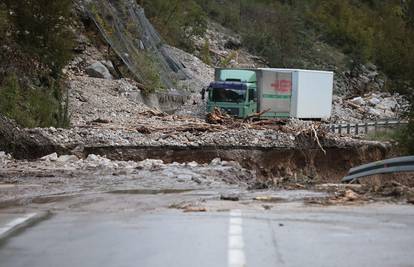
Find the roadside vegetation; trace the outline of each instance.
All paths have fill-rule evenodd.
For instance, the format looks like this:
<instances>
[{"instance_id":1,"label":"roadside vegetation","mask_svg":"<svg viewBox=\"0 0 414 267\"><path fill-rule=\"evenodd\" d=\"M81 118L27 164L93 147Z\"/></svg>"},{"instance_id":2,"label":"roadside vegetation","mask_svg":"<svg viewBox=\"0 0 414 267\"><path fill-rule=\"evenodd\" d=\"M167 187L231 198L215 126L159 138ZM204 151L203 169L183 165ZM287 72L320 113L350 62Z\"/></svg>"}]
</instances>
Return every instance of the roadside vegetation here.
<instances>
[{"instance_id":1,"label":"roadside vegetation","mask_svg":"<svg viewBox=\"0 0 414 267\"><path fill-rule=\"evenodd\" d=\"M414 155L414 95L412 92L411 103L411 108L408 115L406 116L409 118L409 122L408 126L404 129L402 130L400 139L399 139L402 148L405 153L410 155Z\"/></svg>"},{"instance_id":2,"label":"roadside vegetation","mask_svg":"<svg viewBox=\"0 0 414 267\"><path fill-rule=\"evenodd\" d=\"M0 51L0 112L15 120L24 127L51 126L64 127L68 125L67 105L64 88L62 81L62 69L67 63L71 57L73 33L69 30L72 1L68 0L49 1L45 0L23 0L19 1L9 0L3 0L0 6Z\"/></svg>"}]
</instances>

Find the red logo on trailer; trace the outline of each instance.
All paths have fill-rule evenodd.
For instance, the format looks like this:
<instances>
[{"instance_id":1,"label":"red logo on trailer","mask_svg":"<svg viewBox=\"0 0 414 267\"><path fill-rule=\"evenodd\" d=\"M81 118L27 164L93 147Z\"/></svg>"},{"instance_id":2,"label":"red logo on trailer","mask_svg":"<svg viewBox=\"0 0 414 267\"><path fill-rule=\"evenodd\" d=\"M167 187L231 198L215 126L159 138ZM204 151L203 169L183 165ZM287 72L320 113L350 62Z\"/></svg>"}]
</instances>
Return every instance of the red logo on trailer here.
<instances>
[{"instance_id":1,"label":"red logo on trailer","mask_svg":"<svg viewBox=\"0 0 414 267\"><path fill-rule=\"evenodd\" d=\"M281 93L290 93L292 88L292 82L289 80L276 80L275 82L271 84L271 87L275 89L276 92Z\"/></svg>"}]
</instances>

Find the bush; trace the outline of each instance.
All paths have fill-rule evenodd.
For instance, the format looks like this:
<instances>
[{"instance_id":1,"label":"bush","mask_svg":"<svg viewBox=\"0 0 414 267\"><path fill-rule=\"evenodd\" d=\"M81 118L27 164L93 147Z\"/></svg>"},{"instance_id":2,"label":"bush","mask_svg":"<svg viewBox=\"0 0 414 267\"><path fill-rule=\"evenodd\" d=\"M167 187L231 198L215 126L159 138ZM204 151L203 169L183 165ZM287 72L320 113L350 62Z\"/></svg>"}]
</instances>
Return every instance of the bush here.
<instances>
[{"instance_id":1,"label":"bush","mask_svg":"<svg viewBox=\"0 0 414 267\"><path fill-rule=\"evenodd\" d=\"M67 126L68 122L67 112L65 115L65 107L61 105L58 99L60 96L56 95L57 92L60 92L60 88L56 85L54 85L53 91L40 88L24 88L20 85L16 75L12 74L5 79L5 83L0 89L0 112L10 118L14 119L16 122L25 127L42 127L57 126L62 127Z\"/></svg>"},{"instance_id":2,"label":"bush","mask_svg":"<svg viewBox=\"0 0 414 267\"><path fill-rule=\"evenodd\" d=\"M7 11L5 5L1 4L0 5L0 36L5 36L6 29L8 28L9 24L7 15Z\"/></svg>"},{"instance_id":3,"label":"bush","mask_svg":"<svg viewBox=\"0 0 414 267\"><path fill-rule=\"evenodd\" d=\"M373 50L372 48L374 40L373 38L374 30L373 26L371 22L371 17L375 16L369 7L359 4L353 4L351 0L323 0L318 1L309 19L313 22L323 31L328 42L335 45L351 56L357 61L362 63L370 60L373 54Z\"/></svg>"},{"instance_id":4,"label":"bush","mask_svg":"<svg viewBox=\"0 0 414 267\"><path fill-rule=\"evenodd\" d=\"M233 30L238 31L240 30L240 17L241 9L245 0L234 1L224 0L213 0L209 1L201 0L195 0L202 9L206 12L208 16L212 18L224 26Z\"/></svg>"},{"instance_id":5,"label":"bush","mask_svg":"<svg viewBox=\"0 0 414 267\"><path fill-rule=\"evenodd\" d=\"M210 53L210 45L208 40L206 38L203 47L201 51L201 58L204 63L210 66L212 65L212 61Z\"/></svg>"},{"instance_id":6,"label":"bush","mask_svg":"<svg viewBox=\"0 0 414 267\"><path fill-rule=\"evenodd\" d=\"M402 132L402 135L400 139L401 146L403 150L406 154L413 155L414 155L414 93L412 93L411 98L411 107L409 112L408 113L409 124L407 126Z\"/></svg>"},{"instance_id":7,"label":"bush","mask_svg":"<svg viewBox=\"0 0 414 267\"><path fill-rule=\"evenodd\" d=\"M299 21L295 19L297 16L290 5L275 2L274 4L247 4L243 7L249 11L243 14L243 19L241 31L244 45L252 52L264 56L272 66L289 67L293 67L300 54L299 42L300 34L300 26Z\"/></svg>"},{"instance_id":8,"label":"bush","mask_svg":"<svg viewBox=\"0 0 414 267\"><path fill-rule=\"evenodd\" d=\"M207 23L206 16L202 9L192 0L152 0L150 1L144 1L144 6L146 13L149 18L166 41L170 44L184 49L190 51L194 49L194 45L191 39L196 36L203 37L207 27Z\"/></svg>"},{"instance_id":9,"label":"bush","mask_svg":"<svg viewBox=\"0 0 414 267\"><path fill-rule=\"evenodd\" d=\"M73 34L69 29L72 0L57 0L53 1L47 0L5 0L7 7L14 13L11 17L15 30L15 38L24 50L34 56L39 58L39 60L50 68L54 76L58 77L63 66L67 63L71 56L71 49L73 45Z\"/></svg>"},{"instance_id":10,"label":"bush","mask_svg":"<svg viewBox=\"0 0 414 267\"><path fill-rule=\"evenodd\" d=\"M51 126L62 127L68 126L67 96L63 92L60 83L61 70L71 57L72 35L69 29L71 6L72 0L59 0L55 1L41 0L3 0L0 6L0 32L3 36L6 30L9 36L0 40L5 42L0 58L0 113L5 115L15 120L24 127L47 127Z\"/></svg>"}]
</instances>

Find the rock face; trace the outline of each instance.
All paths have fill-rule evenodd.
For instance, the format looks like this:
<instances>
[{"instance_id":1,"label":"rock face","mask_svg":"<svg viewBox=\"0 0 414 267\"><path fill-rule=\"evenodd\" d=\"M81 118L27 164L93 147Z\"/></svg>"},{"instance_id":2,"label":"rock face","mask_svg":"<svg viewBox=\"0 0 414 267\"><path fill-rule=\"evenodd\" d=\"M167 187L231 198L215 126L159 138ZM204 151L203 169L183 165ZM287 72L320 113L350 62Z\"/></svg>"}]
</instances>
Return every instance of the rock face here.
<instances>
[{"instance_id":1,"label":"rock face","mask_svg":"<svg viewBox=\"0 0 414 267\"><path fill-rule=\"evenodd\" d=\"M95 62L86 68L86 70L85 70L88 75L95 78L99 78L103 79L112 80L113 78L110 72L106 66L100 62Z\"/></svg>"},{"instance_id":2,"label":"rock face","mask_svg":"<svg viewBox=\"0 0 414 267\"><path fill-rule=\"evenodd\" d=\"M339 95L355 94L359 95L374 91L383 91L385 83L385 77L378 71L376 66L368 62L367 65L360 65L356 66L353 70L349 70L340 73L336 73L335 78L334 92Z\"/></svg>"},{"instance_id":3,"label":"rock face","mask_svg":"<svg viewBox=\"0 0 414 267\"><path fill-rule=\"evenodd\" d=\"M51 153L55 151L64 151L57 146L44 136L40 134L30 134L26 131L19 128L18 125L13 122L2 115L0 115L0 151L4 151L13 155L16 159L24 158L28 159L37 158Z\"/></svg>"}]
</instances>

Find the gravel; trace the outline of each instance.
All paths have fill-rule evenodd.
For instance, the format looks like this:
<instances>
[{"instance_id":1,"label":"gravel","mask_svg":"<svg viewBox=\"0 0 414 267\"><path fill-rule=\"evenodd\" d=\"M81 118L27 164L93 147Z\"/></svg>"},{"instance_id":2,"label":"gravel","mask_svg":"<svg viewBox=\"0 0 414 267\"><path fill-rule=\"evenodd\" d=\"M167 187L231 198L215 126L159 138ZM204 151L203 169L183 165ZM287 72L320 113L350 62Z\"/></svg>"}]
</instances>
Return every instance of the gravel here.
<instances>
[{"instance_id":1,"label":"gravel","mask_svg":"<svg viewBox=\"0 0 414 267\"><path fill-rule=\"evenodd\" d=\"M201 189L226 191L230 189L244 190L248 183L254 181L255 177L253 173L241 167L238 163L223 161L216 159L211 164L177 163L166 164L162 161L150 159L138 162L128 161L113 161L101 156L91 154L85 159L78 159L71 155L62 155L56 160L21 161L10 159L0 170L0 176L5 177L0 185L0 204L9 202L16 203L28 203L32 200L49 196L61 196L73 194L83 194L103 192L123 192L128 193L129 189L138 194L142 190L143 194L160 193L164 190L184 190ZM48 158L56 158L53 154Z\"/></svg>"}]
</instances>

